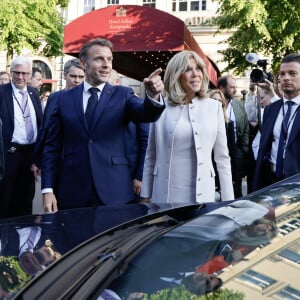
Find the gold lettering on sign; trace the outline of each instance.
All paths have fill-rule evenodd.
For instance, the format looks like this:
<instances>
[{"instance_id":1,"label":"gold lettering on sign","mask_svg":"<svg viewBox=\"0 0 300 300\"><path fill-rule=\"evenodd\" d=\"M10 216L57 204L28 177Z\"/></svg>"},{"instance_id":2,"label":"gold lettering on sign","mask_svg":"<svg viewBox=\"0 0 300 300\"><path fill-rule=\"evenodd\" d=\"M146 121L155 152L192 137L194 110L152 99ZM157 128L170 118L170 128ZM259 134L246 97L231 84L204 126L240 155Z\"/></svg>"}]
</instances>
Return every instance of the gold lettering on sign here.
<instances>
[{"instance_id":1,"label":"gold lettering on sign","mask_svg":"<svg viewBox=\"0 0 300 300\"><path fill-rule=\"evenodd\" d=\"M118 9L116 9L116 16L126 16L126 8L125 10L122 6Z\"/></svg>"},{"instance_id":2,"label":"gold lettering on sign","mask_svg":"<svg viewBox=\"0 0 300 300\"><path fill-rule=\"evenodd\" d=\"M210 26L214 25L214 17L196 16L194 17L189 17L185 19L184 23L188 26Z\"/></svg>"}]
</instances>

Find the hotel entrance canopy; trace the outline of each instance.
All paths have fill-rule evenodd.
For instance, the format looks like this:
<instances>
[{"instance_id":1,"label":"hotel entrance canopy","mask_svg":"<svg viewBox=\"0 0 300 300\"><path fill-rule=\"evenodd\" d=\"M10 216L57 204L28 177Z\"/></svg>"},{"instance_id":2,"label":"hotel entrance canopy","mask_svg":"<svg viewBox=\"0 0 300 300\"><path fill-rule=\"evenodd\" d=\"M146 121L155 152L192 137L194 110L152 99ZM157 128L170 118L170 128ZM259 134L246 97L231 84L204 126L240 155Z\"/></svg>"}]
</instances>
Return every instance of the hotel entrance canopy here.
<instances>
[{"instance_id":1,"label":"hotel entrance canopy","mask_svg":"<svg viewBox=\"0 0 300 300\"><path fill-rule=\"evenodd\" d=\"M65 26L64 35L64 42L63 53L74 56L78 56L81 46L92 39L99 38L104 38L110 40L113 44L113 66L118 72L127 76L141 81L156 69L160 67L164 70L170 58L175 54L183 50L192 50L198 53L205 62L211 83L215 86L219 71L203 52L194 38L185 25L183 21L163 11L147 7L132 5L114 5L101 9L95 10L80 17Z\"/></svg>"}]
</instances>

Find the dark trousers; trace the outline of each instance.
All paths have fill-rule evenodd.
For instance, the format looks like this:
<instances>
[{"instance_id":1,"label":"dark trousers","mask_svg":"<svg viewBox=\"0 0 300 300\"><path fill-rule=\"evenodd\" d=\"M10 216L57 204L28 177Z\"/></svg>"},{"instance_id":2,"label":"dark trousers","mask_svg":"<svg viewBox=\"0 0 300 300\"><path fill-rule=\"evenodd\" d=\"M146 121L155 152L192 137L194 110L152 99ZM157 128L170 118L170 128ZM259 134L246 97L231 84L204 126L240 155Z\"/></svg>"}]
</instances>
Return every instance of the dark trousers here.
<instances>
[{"instance_id":1,"label":"dark trousers","mask_svg":"<svg viewBox=\"0 0 300 300\"><path fill-rule=\"evenodd\" d=\"M7 218L19 216L32 214L32 203L35 191L35 181L33 172L31 171L31 167L33 159L33 150L31 151L17 151L10 153L9 152L5 153L5 165L4 176L0 183L0 218Z\"/></svg>"},{"instance_id":2,"label":"dark trousers","mask_svg":"<svg viewBox=\"0 0 300 300\"><path fill-rule=\"evenodd\" d=\"M246 157L244 153L238 148L235 146L232 152L231 160L232 176L234 192L235 199L243 196L242 191L242 179L246 174Z\"/></svg>"},{"instance_id":3,"label":"dark trousers","mask_svg":"<svg viewBox=\"0 0 300 300\"><path fill-rule=\"evenodd\" d=\"M262 188L268 186L277 182L284 179L282 176L282 178L278 178L275 173L273 169L273 165L268 161L264 161L263 165L262 163L261 171L262 175L261 176L261 184L259 188Z\"/></svg>"}]
</instances>

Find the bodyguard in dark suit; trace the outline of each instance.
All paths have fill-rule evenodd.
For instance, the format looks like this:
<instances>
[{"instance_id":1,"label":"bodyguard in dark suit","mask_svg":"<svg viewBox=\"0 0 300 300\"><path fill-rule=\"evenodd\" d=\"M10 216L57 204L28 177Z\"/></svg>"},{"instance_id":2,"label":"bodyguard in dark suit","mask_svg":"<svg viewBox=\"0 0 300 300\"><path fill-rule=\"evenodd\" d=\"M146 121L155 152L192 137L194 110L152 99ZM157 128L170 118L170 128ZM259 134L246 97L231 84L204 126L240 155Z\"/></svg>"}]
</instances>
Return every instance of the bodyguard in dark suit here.
<instances>
[{"instance_id":1,"label":"bodyguard in dark suit","mask_svg":"<svg viewBox=\"0 0 300 300\"><path fill-rule=\"evenodd\" d=\"M48 137L45 144L42 161L42 190L44 201L44 208L46 212L55 211L59 208L70 208L96 205L123 204L131 202L134 198L131 182L129 163L126 155L124 141L124 132L129 121L142 122L151 122L157 120L164 108L164 104L160 94L163 89L163 85L160 75L161 69L156 70L148 78L144 79L147 95L144 101L136 96L131 88L119 86L111 86L108 82L112 68L112 45L109 40L97 39L89 42L83 46L80 52L80 60L86 72L86 79L83 84L70 90L61 92L53 116ZM57 181L57 195L52 194Z\"/></svg>"},{"instance_id":2,"label":"bodyguard in dark suit","mask_svg":"<svg viewBox=\"0 0 300 300\"><path fill-rule=\"evenodd\" d=\"M300 172L300 157L299 153L300 147L300 116L299 112L300 96L300 53L293 53L284 57L280 66L279 75L280 85L283 92L283 98L273 103L266 107L264 112L260 143L254 179L254 190L256 190L273 183L296 174Z\"/></svg>"},{"instance_id":3,"label":"bodyguard in dark suit","mask_svg":"<svg viewBox=\"0 0 300 300\"><path fill-rule=\"evenodd\" d=\"M32 87L27 87L27 83L31 75L32 61L24 57L20 56L12 60L11 69L11 82L0 86L0 118L3 124L2 132L3 136L4 161L5 167L3 179L0 182L0 217L4 218L18 216L32 213L32 202L35 190L35 180L33 172L31 170L31 166L33 162L33 151L39 125L42 119L42 109L38 94Z\"/></svg>"}]
</instances>

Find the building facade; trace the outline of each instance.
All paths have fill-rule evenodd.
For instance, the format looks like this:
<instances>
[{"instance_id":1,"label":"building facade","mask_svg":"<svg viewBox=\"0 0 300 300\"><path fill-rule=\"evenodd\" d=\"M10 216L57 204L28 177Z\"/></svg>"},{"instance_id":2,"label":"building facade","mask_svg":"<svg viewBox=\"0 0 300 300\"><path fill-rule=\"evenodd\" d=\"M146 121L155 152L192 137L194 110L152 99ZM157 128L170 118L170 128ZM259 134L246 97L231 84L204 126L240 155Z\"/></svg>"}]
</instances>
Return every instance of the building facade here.
<instances>
[{"instance_id":1,"label":"building facade","mask_svg":"<svg viewBox=\"0 0 300 300\"><path fill-rule=\"evenodd\" d=\"M206 0L114 0L70 0L68 8L63 10L62 14L67 24L81 16L92 11L106 7L110 5L133 5L148 6L168 13L182 20L191 32L203 51L218 67L221 72L227 64L221 61L222 56L217 52L228 45L221 43L230 36L230 32L219 34L217 31L217 27L213 25L213 20L217 13L218 5L218 1ZM51 59L43 57L39 57L30 51L24 50L22 54L28 56L34 61L34 65L41 68L44 74L44 78L47 78L43 87L44 90L50 89L53 91L63 89L65 84L63 77L63 64L72 57L64 56ZM139 86L139 82L122 77L122 84L131 85L138 93ZM5 52L0 52L0 69L3 70L7 69L7 65ZM248 83L243 80L238 79L238 91L247 88Z\"/></svg>"}]
</instances>

